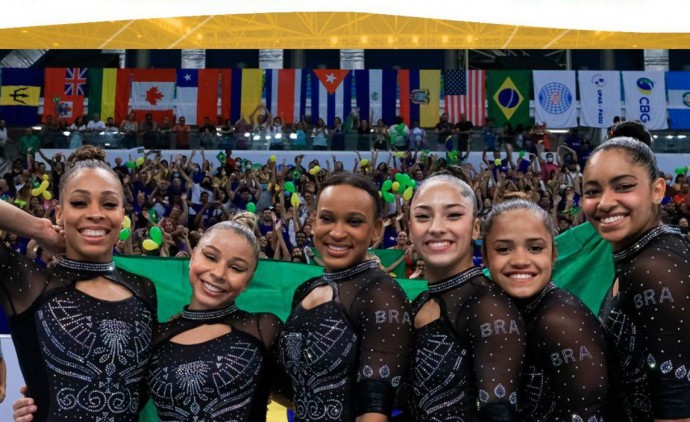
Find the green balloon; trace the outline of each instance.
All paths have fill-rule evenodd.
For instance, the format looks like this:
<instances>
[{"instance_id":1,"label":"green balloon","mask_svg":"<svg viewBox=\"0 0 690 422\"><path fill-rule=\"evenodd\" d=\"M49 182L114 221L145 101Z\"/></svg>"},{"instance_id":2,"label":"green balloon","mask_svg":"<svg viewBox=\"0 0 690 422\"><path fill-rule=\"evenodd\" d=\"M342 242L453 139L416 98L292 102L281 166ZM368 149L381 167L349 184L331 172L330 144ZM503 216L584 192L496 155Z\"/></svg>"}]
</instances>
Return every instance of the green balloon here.
<instances>
[{"instance_id":1,"label":"green balloon","mask_svg":"<svg viewBox=\"0 0 690 422\"><path fill-rule=\"evenodd\" d=\"M404 178L403 177L403 173L399 173L401 172L395 174L395 181L402 183Z\"/></svg>"},{"instance_id":2,"label":"green balloon","mask_svg":"<svg viewBox=\"0 0 690 422\"><path fill-rule=\"evenodd\" d=\"M131 233L131 229L123 229L120 231L119 238L119 239L124 241L126 240L130 237Z\"/></svg>"},{"instance_id":3,"label":"green balloon","mask_svg":"<svg viewBox=\"0 0 690 422\"><path fill-rule=\"evenodd\" d=\"M384 200L388 203L393 203L395 200L395 195L389 192L384 192L383 195Z\"/></svg>"},{"instance_id":4,"label":"green balloon","mask_svg":"<svg viewBox=\"0 0 690 422\"><path fill-rule=\"evenodd\" d=\"M384 182L382 186L382 192L385 192L383 193L390 191L392 187L392 181L389 179L385 181Z\"/></svg>"},{"instance_id":5,"label":"green balloon","mask_svg":"<svg viewBox=\"0 0 690 422\"><path fill-rule=\"evenodd\" d=\"M247 211L252 212L252 213L256 212L256 206L253 202L249 202L246 207Z\"/></svg>"},{"instance_id":6,"label":"green balloon","mask_svg":"<svg viewBox=\"0 0 690 422\"><path fill-rule=\"evenodd\" d=\"M286 182L285 183L285 189L286 191L291 193L295 193L295 186L293 183L293 182L288 181Z\"/></svg>"},{"instance_id":7,"label":"green balloon","mask_svg":"<svg viewBox=\"0 0 690 422\"><path fill-rule=\"evenodd\" d=\"M136 168L136 163L132 161L127 161L126 163L126 167L129 169L133 169Z\"/></svg>"},{"instance_id":8,"label":"green balloon","mask_svg":"<svg viewBox=\"0 0 690 422\"><path fill-rule=\"evenodd\" d=\"M150 238L158 245L162 245L162 233L159 227L155 226L150 229L149 234Z\"/></svg>"}]
</instances>

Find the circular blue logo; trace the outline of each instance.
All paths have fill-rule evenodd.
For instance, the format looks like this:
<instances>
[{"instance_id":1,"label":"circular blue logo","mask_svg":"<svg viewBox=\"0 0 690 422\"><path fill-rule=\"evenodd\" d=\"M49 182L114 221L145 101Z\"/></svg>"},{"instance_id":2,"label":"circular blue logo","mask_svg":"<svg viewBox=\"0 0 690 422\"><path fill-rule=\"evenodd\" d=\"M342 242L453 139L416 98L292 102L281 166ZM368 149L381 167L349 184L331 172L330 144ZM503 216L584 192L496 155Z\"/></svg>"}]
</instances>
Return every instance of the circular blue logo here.
<instances>
[{"instance_id":1,"label":"circular blue logo","mask_svg":"<svg viewBox=\"0 0 690 422\"><path fill-rule=\"evenodd\" d=\"M573 97L571 92L566 85L556 82L552 82L543 86L538 95L538 100L542 108L547 112L551 114L562 114L569 110L573 102Z\"/></svg>"},{"instance_id":2,"label":"circular blue logo","mask_svg":"<svg viewBox=\"0 0 690 422\"><path fill-rule=\"evenodd\" d=\"M592 83L599 88L604 88L602 87L606 86L606 81L602 74L595 74L592 78Z\"/></svg>"},{"instance_id":3,"label":"circular blue logo","mask_svg":"<svg viewBox=\"0 0 690 422\"><path fill-rule=\"evenodd\" d=\"M502 107L507 108L515 108L519 103L520 99L519 94L515 89L509 88L505 88L498 93L498 99L497 97L498 102Z\"/></svg>"},{"instance_id":4,"label":"circular blue logo","mask_svg":"<svg viewBox=\"0 0 690 422\"><path fill-rule=\"evenodd\" d=\"M654 83L651 79L644 77L643 78L639 78L636 83L637 86L639 91L644 95L649 95L651 94L654 87Z\"/></svg>"},{"instance_id":5,"label":"circular blue logo","mask_svg":"<svg viewBox=\"0 0 690 422\"><path fill-rule=\"evenodd\" d=\"M683 104L687 107L690 107L690 92L685 92L682 97Z\"/></svg>"}]
</instances>

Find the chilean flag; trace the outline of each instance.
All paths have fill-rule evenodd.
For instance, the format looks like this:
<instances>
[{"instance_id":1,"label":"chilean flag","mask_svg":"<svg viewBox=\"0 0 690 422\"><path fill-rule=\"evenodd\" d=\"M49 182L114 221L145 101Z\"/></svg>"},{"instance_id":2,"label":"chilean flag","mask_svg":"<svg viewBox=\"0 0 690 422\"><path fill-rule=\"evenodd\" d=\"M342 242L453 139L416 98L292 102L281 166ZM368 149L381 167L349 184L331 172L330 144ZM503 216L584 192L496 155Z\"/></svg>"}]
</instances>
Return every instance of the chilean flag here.
<instances>
[{"instance_id":1,"label":"chilean flag","mask_svg":"<svg viewBox=\"0 0 690 422\"><path fill-rule=\"evenodd\" d=\"M188 123L200 126L204 124L204 120L207 116L215 123L218 112L218 102L220 69L179 69L177 72L177 82L176 113L177 117L184 117Z\"/></svg>"},{"instance_id":2,"label":"chilean flag","mask_svg":"<svg viewBox=\"0 0 690 422\"><path fill-rule=\"evenodd\" d=\"M309 72L301 69L267 69L265 72L265 102L268 109L274 117L280 117L284 124L292 124L301 120L305 113L307 84L307 76Z\"/></svg>"},{"instance_id":3,"label":"chilean flag","mask_svg":"<svg viewBox=\"0 0 690 422\"><path fill-rule=\"evenodd\" d=\"M319 118L323 118L327 126L333 127L335 116L340 117L343 122L351 112L352 108L352 71L345 69L313 69L311 80L311 111L313 124L317 123Z\"/></svg>"},{"instance_id":4,"label":"chilean flag","mask_svg":"<svg viewBox=\"0 0 690 422\"><path fill-rule=\"evenodd\" d=\"M165 116L172 118L173 113L176 72L174 69L132 69L132 76L131 106L136 115L136 120L142 121L147 113L151 113L155 121L160 124Z\"/></svg>"}]
</instances>

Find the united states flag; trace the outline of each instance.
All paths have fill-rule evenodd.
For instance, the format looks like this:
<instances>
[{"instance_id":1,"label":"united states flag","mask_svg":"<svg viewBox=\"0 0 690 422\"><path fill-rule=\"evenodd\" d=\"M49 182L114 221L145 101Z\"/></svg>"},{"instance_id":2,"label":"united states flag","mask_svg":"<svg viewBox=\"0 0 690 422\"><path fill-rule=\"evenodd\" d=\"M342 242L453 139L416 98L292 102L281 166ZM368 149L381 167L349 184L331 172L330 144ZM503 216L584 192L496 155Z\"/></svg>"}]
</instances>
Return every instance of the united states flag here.
<instances>
[{"instance_id":1,"label":"united states flag","mask_svg":"<svg viewBox=\"0 0 690 422\"><path fill-rule=\"evenodd\" d=\"M465 113L467 120L472 122L474 126L480 127L484 125L486 114L485 102L486 98L486 93L485 84L486 74L484 70L446 70L444 73L445 111L449 116L449 121L453 123L460 121L460 115Z\"/></svg>"}]
</instances>

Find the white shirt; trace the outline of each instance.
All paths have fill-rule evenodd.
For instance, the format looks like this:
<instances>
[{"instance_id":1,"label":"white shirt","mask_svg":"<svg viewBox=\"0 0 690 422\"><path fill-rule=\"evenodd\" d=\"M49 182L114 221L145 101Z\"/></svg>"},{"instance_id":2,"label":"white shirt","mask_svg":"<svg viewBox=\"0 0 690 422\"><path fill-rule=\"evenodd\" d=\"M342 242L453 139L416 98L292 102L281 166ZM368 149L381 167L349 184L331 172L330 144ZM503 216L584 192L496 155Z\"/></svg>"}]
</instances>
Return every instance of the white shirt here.
<instances>
[{"instance_id":1,"label":"white shirt","mask_svg":"<svg viewBox=\"0 0 690 422\"><path fill-rule=\"evenodd\" d=\"M3 128L1 129L0 130L0 146L4 146L8 138L7 132L7 128Z\"/></svg>"},{"instance_id":2,"label":"white shirt","mask_svg":"<svg viewBox=\"0 0 690 422\"><path fill-rule=\"evenodd\" d=\"M106 127L104 122L102 120L96 121L92 120L88 122L87 127L88 130L101 131L105 130Z\"/></svg>"}]
</instances>

